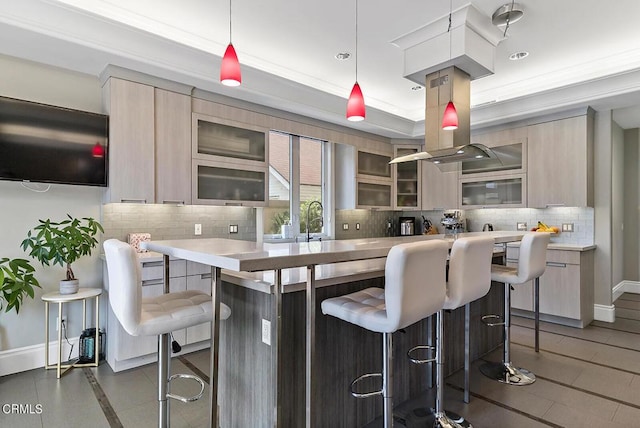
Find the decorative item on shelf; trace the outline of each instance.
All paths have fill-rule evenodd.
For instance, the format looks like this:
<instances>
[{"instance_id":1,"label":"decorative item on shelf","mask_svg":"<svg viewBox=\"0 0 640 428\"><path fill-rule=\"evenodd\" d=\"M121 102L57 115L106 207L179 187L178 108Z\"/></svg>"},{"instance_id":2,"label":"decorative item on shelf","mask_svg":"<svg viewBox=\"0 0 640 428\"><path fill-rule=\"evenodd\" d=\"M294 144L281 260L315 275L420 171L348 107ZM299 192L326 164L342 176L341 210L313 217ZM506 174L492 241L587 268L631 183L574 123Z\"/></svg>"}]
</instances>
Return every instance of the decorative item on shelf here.
<instances>
[{"instance_id":1,"label":"decorative item on shelf","mask_svg":"<svg viewBox=\"0 0 640 428\"><path fill-rule=\"evenodd\" d=\"M234 47L232 43L232 33L231 10L231 0L229 2L229 43L224 54L221 65L220 74L220 80L223 85L228 86L239 86L241 83L241 71L239 61Z\"/></svg>"},{"instance_id":2,"label":"decorative item on shelf","mask_svg":"<svg viewBox=\"0 0 640 428\"><path fill-rule=\"evenodd\" d=\"M140 247L141 242L146 242L151 240L151 233L129 233L127 236L127 242L134 248L137 253L147 252L147 250Z\"/></svg>"},{"instance_id":3,"label":"decorative item on shelf","mask_svg":"<svg viewBox=\"0 0 640 428\"><path fill-rule=\"evenodd\" d=\"M355 78L355 83L350 94L347 105L347 111L346 116L349 121L361 121L365 119L366 109L363 94L358 81L358 3L357 0L355 2Z\"/></svg>"},{"instance_id":4,"label":"decorative item on shelf","mask_svg":"<svg viewBox=\"0 0 640 428\"><path fill-rule=\"evenodd\" d=\"M37 280L34 276L34 269L27 259L18 259L0 258L0 309L9 312L13 309L18 313L25 296L34 297L34 288L40 286Z\"/></svg>"},{"instance_id":5,"label":"decorative item on shelf","mask_svg":"<svg viewBox=\"0 0 640 428\"><path fill-rule=\"evenodd\" d=\"M68 219L58 222L53 222L49 219L39 220L40 224L28 232L27 237L20 245L25 252L29 249L29 255L37 260L44 266L56 265L66 266L66 279L60 281L60 294L72 294L78 292L79 282L71 268L71 264L78 260L81 256L90 255L98 242L95 236L100 232L104 232L103 228L100 223L90 217L80 219L74 218L67 214Z\"/></svg>"}]
</instances>

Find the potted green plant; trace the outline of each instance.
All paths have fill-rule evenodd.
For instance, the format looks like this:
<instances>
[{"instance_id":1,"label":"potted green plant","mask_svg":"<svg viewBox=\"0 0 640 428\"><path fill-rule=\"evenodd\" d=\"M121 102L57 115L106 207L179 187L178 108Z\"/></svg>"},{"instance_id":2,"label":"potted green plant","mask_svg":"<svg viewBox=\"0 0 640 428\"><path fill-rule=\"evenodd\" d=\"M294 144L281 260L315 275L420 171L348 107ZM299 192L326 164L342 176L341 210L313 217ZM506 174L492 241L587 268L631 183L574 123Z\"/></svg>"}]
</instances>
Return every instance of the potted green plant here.
<instances>
[{"instance_id":1,"label":"potted green plant","mask_svg":"<svg viewBox=\"0 0 640 428\"><path fill-rule=\"evenodd\" d=\"M6 313L15 308L17 314L25 296L34 297L34 287L40 287L39 283L33 275L34 269L27 259L18 259L0 258L0 310L4 309Z\"/></svg>"},{"instance_id":2,"label":"potted green plant","mask_svg":"<svg viewBox=\"0 0 640 428\"><path fill-rule=\"evenodd\" d=\"M95 237L100 232L104 232L103 228L100 223L90 217L80 219L74 218L67 214L68 219L58 222L53 222L49 219L45 220L39 220L40 224L28 232L27 238L21 244L23 251L29 250L29 254L45 266L58 264L66 268L66 279L60 281L60 294L71 294L76 293L79 287L79 283L70 265L82 256L91 255L92 250L99 243Z\"/></svg>"}]
</instances>

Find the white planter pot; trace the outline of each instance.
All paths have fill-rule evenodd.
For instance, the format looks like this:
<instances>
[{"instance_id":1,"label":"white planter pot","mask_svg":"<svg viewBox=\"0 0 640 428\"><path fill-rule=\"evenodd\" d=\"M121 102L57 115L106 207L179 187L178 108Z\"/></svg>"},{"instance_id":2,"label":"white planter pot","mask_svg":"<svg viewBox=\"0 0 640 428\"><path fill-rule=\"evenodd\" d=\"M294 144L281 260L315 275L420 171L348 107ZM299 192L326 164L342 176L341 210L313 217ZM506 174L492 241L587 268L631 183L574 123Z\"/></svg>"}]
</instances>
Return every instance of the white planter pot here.
<instances>
[{"instance_id":1,"label":"white planter pot","mask_svg":"<svg viewBox=\"0 0 640 428\"><path fill-rule=\"evenodd\" d=\"M74 294L78 292L79 286L79 281L78 279L75 279L71 280L61 280L59 286L60 295L61 294Z\"/></svg>"}]
</instances>

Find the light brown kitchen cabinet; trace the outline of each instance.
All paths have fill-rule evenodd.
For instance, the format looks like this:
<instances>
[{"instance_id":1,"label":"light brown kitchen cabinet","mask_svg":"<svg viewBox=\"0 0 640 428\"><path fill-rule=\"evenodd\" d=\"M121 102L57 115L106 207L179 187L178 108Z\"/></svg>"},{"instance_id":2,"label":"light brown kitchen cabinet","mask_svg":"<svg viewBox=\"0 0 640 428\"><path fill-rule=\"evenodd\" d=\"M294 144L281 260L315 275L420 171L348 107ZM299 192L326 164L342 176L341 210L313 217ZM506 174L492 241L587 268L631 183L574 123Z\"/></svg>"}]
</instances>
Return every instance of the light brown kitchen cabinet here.
<instances>
[{"instance_id":1,"label":"light brown kitchen cabinet","mask_svg":"<svg viewBox=\"0 0 640 428\"><path fill-rule=\"evenodd\" d=\"M154 141L155 137L154 118L154 87L116 78L109 78L103 88L103 98L106 111L109 115L109 167L108 188L105 194L105 202L122 202L153 203L155 199L154 175L155 171Z\"/></svg>"},{"instance_id":2,"label":"light brown kitchen cabinet","mask_svg":"<svg viewBox=\"0 0 640 428\"><path fill-rule=\"evenodd\" d=\"M155 88L155 203L191 204L191 96Z\"/></svg>"},{"instance_id":3,"label":"light brown kitchen cabinet","mask_svg":"<svg viewBox=\"0 0 640 428\"><path fill-rule=\"evenodd\" d=\"M151 86L112 77L106 83L103 90L107 110L110 116L109 171L109 186L106 196L106 202L163 203L191 204L191 100L190 96L156 88Z\"/></svg>"},{"instance_id":4,"label":"light brown kitchen cabinet","mask_svg":"<svg viewBox=\"0 0 640 428\"><path fill-rule=\"evenodd\" d=\"M528 158L529 162L528 177L528 207L541 208L555 206L584 207L593 207L593 115L591 111L583 115L529 126L528 145Z\"/></svg>"},{"instance_id":5,"label":"light brown kitchen cabinet","mask_svg":"<svg viewBox=\"0 0 640 428\"><path fill-rule=\"evenodd\" d=\"M576 251L548 249L545 273L540 278L540 312L543 319L583 328L593 320L594 306L593 283L593 266L594 250ZM533 311L533 291L532 281L526 284L516 286L517 291L512 293L512 308L527 311ZM507 251L507 261L509 265L516 266L519 248L509 247Z\"/></svg>"},{"instance_id":6,"label":"light brown kitchen cabinet","mask_svg":"<svg viewBox=\"0 0 640 428\"><path fill-rule=\"evenodd\" d=\"M393 209L393 182L390 163L392 155L391 146L388 152L376 151L366 151L347 144L335 144L335 150L336 204L336 209Z\"/></svg>"},{"instance_id":7,"label":"light brown kitchen cabinet","mask_svg":"<svg viewBox=\"0 0 640 428\"><path fill-rule=\"evenodd\" d=\"M196 204L224 205L265 206L268 198L268 129L197 113L192 113L192 201Z\"/></svg>"},{"instance_id":8,"label":"light brown kitchen cabinet","mask_svg":"<svg viewBox=\"0 0 640 428\"><path fill-rule=\"evenodd\" d=\"M392 167L395 194L394 199L394 209L399 210L417 210L421 209L421 165L422 161L415 160L415 161L393 164ZM394 148L394 158L397 157L415 154L421 151L419 146L406 146L396 145Z\"/></svg>"}]
</instances>

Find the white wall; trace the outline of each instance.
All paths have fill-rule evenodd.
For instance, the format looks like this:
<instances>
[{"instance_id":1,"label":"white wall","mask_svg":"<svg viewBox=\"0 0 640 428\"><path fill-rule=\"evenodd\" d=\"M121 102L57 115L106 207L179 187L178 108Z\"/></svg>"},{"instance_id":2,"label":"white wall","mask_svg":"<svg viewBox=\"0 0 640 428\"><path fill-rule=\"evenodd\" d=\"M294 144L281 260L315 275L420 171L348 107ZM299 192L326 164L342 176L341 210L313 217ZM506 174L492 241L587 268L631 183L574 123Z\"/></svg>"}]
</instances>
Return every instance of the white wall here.
<instances>
[{"instance_id":1,"label":"white wall","mask_svg":"<svg viewBox=\"0 0 640 428\"><path fill-rule=\"evenodd\" d=\"M27 231L37 225L38 219L48 218L60 220L68 213L74 216L89 216L100 219L103 189L83 186L52 185L47 193L35 193L24 188L20 183L0 181L0 257L28 257L18 245L26 236ZM68 72L58 69L0 55L0 95L93 112L101 112L101 92L97 77ZM0 312L0 352L44 342L44 305L39 296L44 292L55 291L58 287L58 281L64 277L64 270L58 266L43 269L34 262L37 267L37 277L43 288L34 299L26 300L19 314ZM74 265L74 271L84 285L97 286L102 283L102 265L99 248L91 258L84 258ZM68 306L67 311L70 338L79 335L81 328L81 304Z\"/></svg>"},{"instance_id":2,"label":"white wall","mask_svg":"<svg viewBox=\"0 0 640 428\"><path fill-rule=\"evenodd\" d=\"M612 127L612 193L611 197L612 213L612 245L611 249L612 267L612 282L611 286L614 287L624 280L624 249L624 200L625 196L624 177L624 131L617 123L613 122Z\"/></svg>"},{"instance_id":3,"label":"white wall","mask_svg":"<svg viewBox=\"0 0 640 428\"><path fill-rule=\"evenodd\" d=\"M639 167L640 163L640 139L639 128L626 130L624 136L625 141L624 154L624 232L623 236L624 244L624 279L631 281L640 281L640 229L639 227L640 215L639 209L640 205L640 171Z\"/></svg>"}]
</instances>

